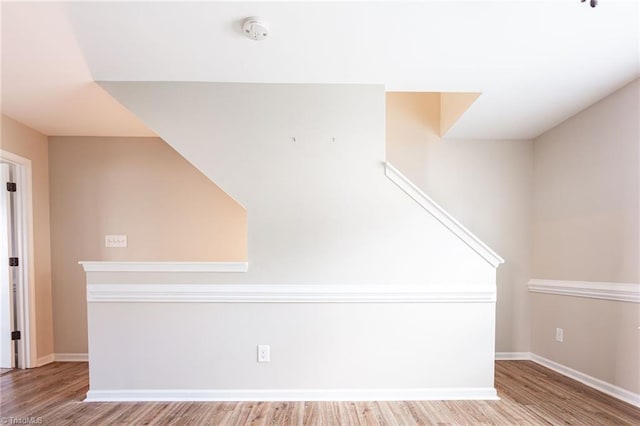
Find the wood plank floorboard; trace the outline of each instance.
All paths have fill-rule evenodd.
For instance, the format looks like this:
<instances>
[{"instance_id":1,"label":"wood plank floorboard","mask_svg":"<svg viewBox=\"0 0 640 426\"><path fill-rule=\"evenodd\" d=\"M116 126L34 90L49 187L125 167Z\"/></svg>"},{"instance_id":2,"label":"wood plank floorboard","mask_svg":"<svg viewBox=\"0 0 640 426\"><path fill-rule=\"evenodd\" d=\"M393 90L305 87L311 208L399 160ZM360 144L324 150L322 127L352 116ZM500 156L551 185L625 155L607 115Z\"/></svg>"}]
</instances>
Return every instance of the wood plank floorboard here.
<instances>
[{"instance_id":1,"label":"wood plank floorboard","mask_svg":"<svg viewBox=\"0 0 640 426\"><path fill-rule=\"evenodd\" d=\"M0 424L9 424L10 419L41 418L44 425L221 425L225 426L322 425L394 426L433 425L640 425L640 409L615 399L530 361L497 361L496 366L496 387L501 400L494 401L300 402L157 402L131 403L82 403L88 388L88 363L53 363L39 368L27 370L12 370L0 376Z\"/></svg>"}]
</instances>

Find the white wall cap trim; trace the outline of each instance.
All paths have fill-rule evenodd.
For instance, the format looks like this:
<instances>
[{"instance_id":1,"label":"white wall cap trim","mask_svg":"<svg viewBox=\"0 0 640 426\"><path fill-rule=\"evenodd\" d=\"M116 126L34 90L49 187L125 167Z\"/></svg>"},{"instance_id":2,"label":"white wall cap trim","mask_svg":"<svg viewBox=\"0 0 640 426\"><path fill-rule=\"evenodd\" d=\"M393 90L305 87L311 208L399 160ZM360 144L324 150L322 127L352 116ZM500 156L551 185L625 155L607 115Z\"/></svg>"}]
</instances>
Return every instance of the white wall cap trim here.
<instances>
[{"instance_id":1,"label":"white wall cap trim","mask_svg":"<svg viewBox=\"0 0 640 426\"><path fill-rule=\"evenodd\" d=\"M528 284L529 291L535 293L541 293L590 298L617 301L636 303L640 303L640 283L634 283L589 282L581 281L570 281L531 279Z\"/></svg>"},{"instance_id":2,"label":"white wall cap trim","mask_svg":"<svg viewBox=\"0 0 640 426\"><path fill-rule=\"evenodd\" d=\"M495 289L480 285L292 285L258 285L222 284L87 284L87 302L156 302L231 303L494 303L496 299Z\"/></svg>"},{"instance_id":3,"label":"white wall cap trim","mask_svg":"<svg viewBox=\"0 0 640 426\"><path fill-rule=\"evenodd\" d=\"M385 175L453 233L495 268L504 262L504 260L441 207L394 167L388 161L385 165Z\"/></svg>"},{"instance_id":4,"label":"white wall cap trim","mask_svg":"<svg viewBox=\"0 0 640 426\"><path fill-rule=\"evenodd\" d=\"M266 389L248 390L240 389L206 390L191 389L177 390L90 390L84 402L163 401L354 401L443 400L499 400L495 388L428 388L426 389L282 389Z\"/></svg>"},{"instance_id":5,"label":"white wall cap trim","mask_svg":"<svg viewBox=\"0 0 640 426\"><path fill-rule=\"evenodd\" d=\"M248 262L118 262L96 261L82 261L78 263L81 264L86 272L201 272L205 273L216 272L236 273L247 272L248 268Z\"/></svg>"},{"instance_id":6,"label":"white wall cap trim","mask_svg":"<svg viewBox=\"0 0 640 426\"><path fill-rule=\"evenodd\" d=\"M581 372L538 355L531 353L531 360L539 364L582 383L604 393L628 403L640 408L640 394L635 393L612 384L588 375Z\"/></svg>"}]
</instances>

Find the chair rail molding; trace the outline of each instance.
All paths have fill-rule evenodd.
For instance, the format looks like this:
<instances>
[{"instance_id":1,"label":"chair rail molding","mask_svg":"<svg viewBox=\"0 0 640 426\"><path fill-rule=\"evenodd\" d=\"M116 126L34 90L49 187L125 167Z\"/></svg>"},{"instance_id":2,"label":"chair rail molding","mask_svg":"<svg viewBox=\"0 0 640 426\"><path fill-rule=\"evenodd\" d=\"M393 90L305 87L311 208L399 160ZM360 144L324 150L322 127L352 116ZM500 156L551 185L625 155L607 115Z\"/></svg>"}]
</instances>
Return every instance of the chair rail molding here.
<instances>
[{"instance_id":1,"label":"chair rail molding","mask_svg":"<svg viewBox=\"0 0 640 426\"><path fill-rule=\"evenodd\" d=\"M486 261L495 268L505 262L502 258L454 218L393 166L388 161L385 165L385 175L394 183L435 218L477 253Z\"/></svg>"},{"instance_id":2,"label":"chair rail molding","mask_svg":"<svg viewBox=\"0 0 640 426\"><path fill-rule=\"evenodd\" d=\"M319 285L288 285L194 284L105 284L89 283L87 287L87 302L146 302L219 303L495 303L496 297L495 290L482 285Z\"/></svg>"},{"instance_id":3,"label":"chair rail molding","mask_svg":"<svg viewBox=\"0 0 640 426\"><path fill-rule=\"evenodd\" d=\"M531 279L528 284L529 291L533 293L541 293L588 298L635 303L640 303L640 283L624 283L602 282L574 281L553 280Z\"/></svg>"}]
</instances>

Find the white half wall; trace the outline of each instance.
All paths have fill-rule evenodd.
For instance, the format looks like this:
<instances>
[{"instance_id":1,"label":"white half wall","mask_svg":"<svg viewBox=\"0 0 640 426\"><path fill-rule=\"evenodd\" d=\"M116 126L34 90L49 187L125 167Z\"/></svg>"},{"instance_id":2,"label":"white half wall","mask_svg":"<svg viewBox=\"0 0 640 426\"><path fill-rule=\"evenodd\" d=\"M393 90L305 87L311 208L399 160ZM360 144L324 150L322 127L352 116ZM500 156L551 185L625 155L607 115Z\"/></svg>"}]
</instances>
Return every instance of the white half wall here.
<instances>
[{"instance_id":1,"label":"white half wall","mask_svg":"<svg viewBox=\"0 0 640 426\"><path fill-rule=\"evenodd\" d=\"M228 400L417 399L496 399L493 383L493 366L495 290L492 286L388 286L202 285L93 283L90 279L88 289L90 388L87 400ZM271 362L257 363L257 345L269 345ZM144 273L130 272L129 282Z\"/></svg>"}]
</instances>

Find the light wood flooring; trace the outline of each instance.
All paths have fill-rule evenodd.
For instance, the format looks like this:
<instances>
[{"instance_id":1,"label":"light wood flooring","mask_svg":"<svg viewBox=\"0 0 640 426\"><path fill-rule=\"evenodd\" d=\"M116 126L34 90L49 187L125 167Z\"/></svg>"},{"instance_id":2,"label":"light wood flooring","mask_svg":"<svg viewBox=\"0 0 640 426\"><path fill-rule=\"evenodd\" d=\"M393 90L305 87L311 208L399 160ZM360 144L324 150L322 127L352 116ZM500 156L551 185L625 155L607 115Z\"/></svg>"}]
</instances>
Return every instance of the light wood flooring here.
<instances>
[{"instance_id":1,"label":"light wood flooring","mask_svg":"<svg viewBox=\"0 0 640 426\"><path fill-rule=\"evenodd\" d=\"M30 370L14 370L0 377L0 424L10 424L10 417L23 421L28 417L32 422L50 425L64 425L68 424L97 425L145 424L156 425L461 425L497 424L502 425L547 425L551 424L594 425L640 425L640 410L529 361L498 361L496 365L496 385L501 401L345 402L256 402L222 403L210 402L82 403L88 388L88 363L56 363Z\"/></svg>"}]
</instances>

